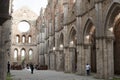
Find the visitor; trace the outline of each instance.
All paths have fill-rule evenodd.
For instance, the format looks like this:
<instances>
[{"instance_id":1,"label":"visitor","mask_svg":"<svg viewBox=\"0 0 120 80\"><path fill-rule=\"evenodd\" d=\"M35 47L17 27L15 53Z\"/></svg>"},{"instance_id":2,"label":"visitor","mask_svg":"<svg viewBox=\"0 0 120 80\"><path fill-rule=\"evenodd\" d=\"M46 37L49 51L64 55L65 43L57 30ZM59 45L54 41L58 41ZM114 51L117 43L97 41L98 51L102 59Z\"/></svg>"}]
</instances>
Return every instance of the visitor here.
<instances>
[{"instance_id":1,"label":"visitor","mask_svg":"<svg viewBox=\"0 0 120 80\"><path fill-rule=\"evenodd\" d=\"M10 64L8 60L7 67L7 73L10 73Z\"/></svg>"},{"instance_id":2,"label":"visitor","mask_svg":"<svg viewBox=\"0 0 120 80\"><path fill-rule=\"evenodd\" d=\"M88 64L86 64L86 69L87 75L90 75L90 65Z\"/></svg>"},{"instance_id":3,"label":"visitor","mask_svg":"<svg viewBox=\"0 0 120 80\"><path fill-rule=\"evenodd\" d=\"M31 74L33 74L34 66L32 63L30 64Z\"/></svg>"}]
</instances>

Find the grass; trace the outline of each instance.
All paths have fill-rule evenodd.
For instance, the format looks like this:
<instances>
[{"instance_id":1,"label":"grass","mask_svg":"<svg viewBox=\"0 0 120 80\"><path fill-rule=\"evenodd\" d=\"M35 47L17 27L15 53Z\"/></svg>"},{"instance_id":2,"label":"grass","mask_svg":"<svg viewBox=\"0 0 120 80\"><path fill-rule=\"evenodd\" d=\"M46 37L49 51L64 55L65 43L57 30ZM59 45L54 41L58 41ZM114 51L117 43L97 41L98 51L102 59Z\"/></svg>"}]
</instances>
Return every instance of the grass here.
<instances>
[{"instance_id":1,"label":"grass","mask_svg":"<svg viewBox=\"0 0 120 80\"><path fill-rule=\"evenodd\" d=\"M9 74L8 72L6 80L12 80L10 72Z\"/></svg>"},{"instance_id":2,"label":"grass","mask_svg":"<svg viewBox=\"0 0 120 80\"><path fill-rule=\"evenodd\" d=\"M114 78L111 80L120 80L120 78Z\"/></svg>"}]
</instances>

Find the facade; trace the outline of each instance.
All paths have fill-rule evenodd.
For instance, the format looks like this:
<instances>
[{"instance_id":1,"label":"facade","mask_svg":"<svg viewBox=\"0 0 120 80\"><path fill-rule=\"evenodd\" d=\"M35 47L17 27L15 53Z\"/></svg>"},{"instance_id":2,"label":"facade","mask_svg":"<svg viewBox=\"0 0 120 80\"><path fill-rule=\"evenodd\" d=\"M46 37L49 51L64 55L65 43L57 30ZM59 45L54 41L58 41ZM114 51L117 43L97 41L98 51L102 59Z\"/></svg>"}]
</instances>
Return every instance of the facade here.
<instances>
[{"instance_id":1,"label":"facade","mask_svg":"<svg viewBox=\"0 0 120 80\"><path fill-rule=\"evenodd\" d=\"M37 26L39 26L39 30L45 29L44 30L44 32L41 32L45 35L40 35L41 31L37 38L41 39L37 41L43 41L37 44L43 48L38 47L39 53L39 64L44 63L48 65L49 69L60 71L76 73L81 75L85 75L86 74L85 70L85 66L87 63L91 65L91 72L95 73L94 77L101 78L109 79L111 78L115 75L119 75L120 74L120 70L119 47L119 41L120 43L119 34L120 4L120 0L48 0L48 4L43 14L38 17L37 22ZM40 37L44 37L45 38L40 38Z\"/></svg>"},{"instance_id":2,"label":"facade","mask_svg":"<svg viewBox=\"0 0 120 80\"><path fill-rule=\"evenodd\" d=\"M11 51L10 55L11 54L10 58L11 60L11 65L21 65L25 66L27 64L34 63L32 64L37 64L38 59L37 55L38 57L36 50L37 52L37 45L36 36L37 36L36 34L37 30L35 26L36 26L36 23L37 15L28 8L26 7L21 7L23 8L19 9L12 14L12 21L11 40L12 38L11 43ZM22 30L23 29L25 30Z\"/></svg>"}]
</instances>

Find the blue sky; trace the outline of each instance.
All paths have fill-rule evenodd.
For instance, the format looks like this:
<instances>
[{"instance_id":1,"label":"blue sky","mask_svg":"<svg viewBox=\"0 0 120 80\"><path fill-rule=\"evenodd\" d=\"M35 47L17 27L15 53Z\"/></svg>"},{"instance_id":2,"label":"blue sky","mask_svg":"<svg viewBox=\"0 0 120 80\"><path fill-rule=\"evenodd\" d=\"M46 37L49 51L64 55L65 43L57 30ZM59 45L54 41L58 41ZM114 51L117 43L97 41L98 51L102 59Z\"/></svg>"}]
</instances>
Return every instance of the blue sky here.
<instances>
[{"instance_id":1,"label":"blue sky","mask_svg":"<svg viewBox=\"0 0 120 80\"><path fill-rule=\"evenodd\" d=\"M47 0L14 0L13 3L13 9L16 10L22 7L22 6L26 6L30 8L32 10L38 15L39 15L41 7L45 8L47 4Z\"/></svg>"}]
</instances>

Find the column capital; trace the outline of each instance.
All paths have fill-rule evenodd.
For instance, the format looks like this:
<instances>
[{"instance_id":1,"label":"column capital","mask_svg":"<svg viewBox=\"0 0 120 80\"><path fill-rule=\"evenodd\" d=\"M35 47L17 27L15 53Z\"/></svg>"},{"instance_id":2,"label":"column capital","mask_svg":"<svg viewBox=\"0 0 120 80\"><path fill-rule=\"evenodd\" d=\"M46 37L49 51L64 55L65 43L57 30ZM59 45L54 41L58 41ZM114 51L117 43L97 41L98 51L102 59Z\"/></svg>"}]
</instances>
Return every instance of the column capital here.
<instances>
[{"instance_id":1,"label":"column capital","mask_svg":"<svg viewBox=\"0 0 120 80\"><path fill-rule=\"evenodd\" d=\"M91 44L83 44L84 48L84 49L88 49L90 45L91 47Z\"/></svg>"}]
</instances>

